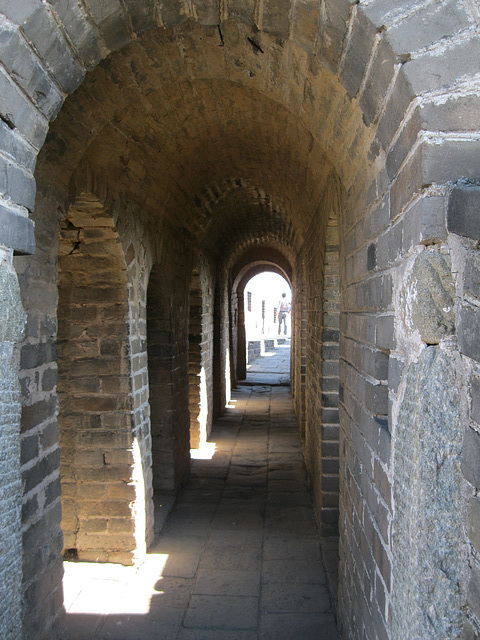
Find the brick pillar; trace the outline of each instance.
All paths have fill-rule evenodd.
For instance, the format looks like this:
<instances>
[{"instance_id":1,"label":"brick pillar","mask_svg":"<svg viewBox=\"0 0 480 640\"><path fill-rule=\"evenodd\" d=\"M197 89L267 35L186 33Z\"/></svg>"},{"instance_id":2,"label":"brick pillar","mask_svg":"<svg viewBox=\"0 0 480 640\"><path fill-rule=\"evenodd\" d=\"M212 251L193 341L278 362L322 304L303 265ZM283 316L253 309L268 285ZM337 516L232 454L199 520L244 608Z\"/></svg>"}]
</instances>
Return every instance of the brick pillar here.
<instances>
[{"instance_id":1,"label":"brick pillar","mask_svg":"<svg viewBox=\"0 0 480 640\"><path fill-rule=\"evenodd\" d=\"M237 371L236 369L237 380L246 380L246 338L245 325L244 290L238 292L237 296L238 302L238 313L237 336Z\"/></svg>"},{"instance_id":2,"label":"brick pillar","mask_svg":"<svg viewBox=\"0 0 480 640\"><path fill-rule=\"evenodd\" d=\"M189 338L189 400L190 422L190 448L198 448L202 439L205 439L205 433L202 433L201 414L202 372L202 356L201 352L202 332L202 294L199 271L196 267L192 273L190 289Z\"/></svg>"},{"instance_id":3,"label":"brick pillar","mask_svg":"<svg viewBox=\"0 0 480 640\"><path fill-rule=\"evenodd\" d=\"M60 401L59 426L62 490L62 527L64 534L64 550L72 550L83 560L132 563L135 550L135 523L132 505L137 495L132 473L134 463L129 349L128 344L128 308L126 268L122 248L111 218L95 198L84 194L69 213L61 228L58 283L59 293L58 318L58 351L59 373L58 389Z\"/></svg>"},{"instance_id":4,"label":"brick pillar","mask_svg":"<svg viewBox=\"0 0 480 640\"><path fill-rule=\"evenodd\" d=\"M0 473L0 525L2 533L0 540L0 637L5 638L20 638L22 633L22 546L20 498L21 494L20 459L20 393L13 347L22 337L26 316L21 303L17 277L11 265L11 256L0 250L0 438L0 447L2 462Z\"/></svg>"}]
</instances>

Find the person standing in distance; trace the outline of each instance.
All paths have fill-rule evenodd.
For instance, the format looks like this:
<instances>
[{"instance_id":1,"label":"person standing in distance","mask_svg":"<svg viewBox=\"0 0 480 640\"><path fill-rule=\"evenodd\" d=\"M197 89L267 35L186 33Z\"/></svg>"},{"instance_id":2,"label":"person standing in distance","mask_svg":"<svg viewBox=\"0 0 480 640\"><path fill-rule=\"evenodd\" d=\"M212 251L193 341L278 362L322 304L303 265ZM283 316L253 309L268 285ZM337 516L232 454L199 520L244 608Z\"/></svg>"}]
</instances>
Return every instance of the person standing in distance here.
<instances>
[{"instance_id":1,"label":"person standing in distance","mask_svg":"<svg viewBox=\"0 0 480 640\"><path fill-rule=\"evenodd\" d=\"M286 297L286 293L282 293L282 297L277 306L278 310L278 336L281 332L282 321L284 325L284 335L287 335L287 330L286 317L290 310L290 305Z\"/></svg>"}]
</instances>

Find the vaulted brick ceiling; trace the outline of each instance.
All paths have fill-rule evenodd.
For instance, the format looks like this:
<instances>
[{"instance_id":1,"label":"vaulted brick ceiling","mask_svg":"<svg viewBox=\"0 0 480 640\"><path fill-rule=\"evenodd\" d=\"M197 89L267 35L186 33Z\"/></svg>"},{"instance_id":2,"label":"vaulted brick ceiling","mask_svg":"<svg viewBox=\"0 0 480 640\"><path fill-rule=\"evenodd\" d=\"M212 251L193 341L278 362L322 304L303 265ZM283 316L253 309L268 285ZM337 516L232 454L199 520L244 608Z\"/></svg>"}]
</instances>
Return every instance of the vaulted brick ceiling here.
<instances>
[{"instance_id":1,"label":"vaulted brick ceiling","mask_svg":"<svg viewBox=\"0 0 480 640\"><path fill-rule=\"evenodd\" d=\"M186 22L181 29L149 31L126 48L104 60L69 99L53 125L37 171L65 186L79 166L86 166L128 201L138 203L151 225L167 224L218 258L230 256L234 250L260 241L299 250L311 216L316 212L328 177L338 173L347 188L358 171L365 171L365 157L373 134L364 124L358 103L350 101L338 79L293 43L253 32L246 26L228 23L220 29Z\"/></svg>"}]
</instances>

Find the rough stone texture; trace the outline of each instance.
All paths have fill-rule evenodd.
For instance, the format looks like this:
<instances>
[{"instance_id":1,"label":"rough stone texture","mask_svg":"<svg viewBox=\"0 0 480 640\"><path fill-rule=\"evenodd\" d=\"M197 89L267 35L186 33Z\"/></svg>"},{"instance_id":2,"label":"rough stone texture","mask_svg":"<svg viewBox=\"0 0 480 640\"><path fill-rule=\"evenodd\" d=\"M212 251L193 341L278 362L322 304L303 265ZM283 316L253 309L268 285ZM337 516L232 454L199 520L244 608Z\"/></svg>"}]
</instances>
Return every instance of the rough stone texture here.
<instances>
[{"instance_id":1,"label":"rough stone texture","mask_svg":"<svg viewBox=\"0 0 480 640\"><path fill-rule=\"evenodd\" d=\"M470 304L467 302L460 306L458 314L458 333L461 352L470 358L480 362L480 343L478 339L480 328L480 310L478 306Z\"/></svg>"},{"instance_id":2,"label":"rough stone texture","mask_svg":"<svg viewBox=\"0 0 480 640\"><path fill-rule=\"evenodd\" d=\"M1 341L0 346L0 392L2 399L0 403L0 445L1 453L0 484L2 488L0 495L0 525L1 529L0 542L0 555L2 559L0 567L0 635L4 638L20 638L22 633L22 597L21 502L21 479L19 471L20 461L20 445L18 436L20 416L20 391L16 372L13 345L11 341ZM10 332L15 335L23 322L10 326ZM2 322L2 330L6 328Z\"/></svg>"},{"instance_id":3,"label":"rough stone texture","mask_svg":"<svg viewBox=\"0 0 480 640\"><path fill-rule=\"evenodd\" d=\"M447 216L448 229L452 232L479 241L480 239L480 220L479 216L480 202L480 187L472 185L456 186L450 194Z\"/></svg>"},{"instance_id":4,"label":"rough stone texture","mask_svg":"<svg viewBox=\"0 0 480 640\"><path fill-rule=\"evenodd\" d=\"M21 491L19 426L21 409L20 404L20 389L17 376L14 343L21 339L26 321L26 315L21 302L19 285L14 269L4 259L0 264L0 452L0 488L0 556L1 560L0 569L0 635L5 638L20 638L22 631L22 610Z\"/></svg>"},{"instance_id":5,"label":"rough stone texture","mask_svg":"<svg viewBox=\"0 0 480 640\"><path fill-rule=\"evenodd\" d=\"M97 200L88 194L81 194L61 225L58 274L58 349L59 439L61 451L62 511L62 528L64 536L64 549L83 560L132 562L136 542L134 537L135 525L132 508L135 491L132 475L133 457L131 389L128 353L127 294L127 276L124 256L112 219ZM41 363L29 363L28 370Z\"/></svg>"},{"instance_id":6,"label":"rough stone texture","mask_svg":"<svg viewBox=\"0 0 480 640\"><path fill-rule=\"evenodd\" d=\"M9 213L1 219L1 246L23 252L33 251L33 227L23 216L32 205L35 158L65 94L76 90L59 111L36 171L37 202L32 214L38 246L34 257L15 260L29 321L19 363L23 406L24 554L24 622L27 638L63 637L55 622L61 609L60 519L55 341L57 285L58 223L82 189L92 193L114 210L127 268L129 363L131 367L131 424L141 462L138 481L143 487L145 529L147 542L153 532L152 465L173 486L188 474L188 290L194 258L202 254L215 276L212 332L214 406L218 415L223 411L231 379L230 360L237 325L229 315L230 267L249 248L282 250L290 262L299 302L295 315L294 394L311 459L321 460L320 434L323 400L319 377L340 376L341 568L339 613L344 636L356 640L392 637L391 565L396 553L391 537L392 446L396 437L395 388L404 393L393 361L409 362L410 353L390 353L397 347L394 321L405 311L393 294L404 259L418 252L417 246L448 241L466 282L457 288L458 342L470 368L478 357L479 318L474 275L462 267L458 242L476 242L476 218L462 202L447 219L456 238L446 236L442 216L451 184L463 178L478 181L478 82L478 3L369 0L323 0L319 2L223 2L203 1L154 3L150 0L66 1L0 0L3 54L0 72L0 155L2 204ZM323 336L325 229L331 206L338 217L340 233L341 355L338 375ZM152 382L166 395L149 397L147 315L166 323L166 333L156 341L164 367ZM146 292L153 263L150 286L160 279L158 303L165 300L170 316L147 309ZM480 618L477 576L472 576L469 619ZM418 336L411 326L406 339L418 351ZM157 446L162 428L169 438L167 447ZM341 207L327 189L343 193Z\"/></svg>"},{"instance_id":7,"label":"rough stone texture","mask_svg":"<svg viewBox=\"0 0 480 640\"><path fill-rule=\"evenodd\" d=\"M462 624L459 585L465 554L465 548L458 534L461 527L461 515L456 507L460 499L460 480L458 470L462 441L459 400L458 358L446 354L438 347L427 347L422 353L417 364L411 364L407 374L407 385L400 407L395 448L395 471L394 498L396 506L394 529L394 577L392 635L407 640L446 640L459 636Z\"/></svg>"},{"instance_id":8,"label":"rough stone texture","mask_svg":"<svg viewBox=\"0 0 480 640\"><path fill-rule=\"evenodd\" d=\"M423 251L415 260L411 275L411 282L415 292L412 302L412 319L414 326L420 333L422 340L428 344L436 344L446 337L453 334L455 330L454 319L454 299L455 291L452 279L451 270L448 260L445 256L433 251Z\"/></svg>"}]
</instances>

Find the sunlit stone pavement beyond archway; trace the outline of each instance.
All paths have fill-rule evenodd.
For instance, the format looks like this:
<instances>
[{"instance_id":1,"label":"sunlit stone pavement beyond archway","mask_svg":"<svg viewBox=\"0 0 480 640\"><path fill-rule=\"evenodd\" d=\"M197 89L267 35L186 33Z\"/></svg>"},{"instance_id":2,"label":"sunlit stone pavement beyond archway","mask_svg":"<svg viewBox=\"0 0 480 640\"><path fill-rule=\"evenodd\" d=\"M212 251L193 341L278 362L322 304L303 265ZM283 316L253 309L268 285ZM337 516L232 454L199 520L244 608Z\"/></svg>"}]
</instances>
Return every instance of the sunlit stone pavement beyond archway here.
<instances>
[{"instance_id":1,"label":"sunlit stone pavement beyond archway","mask_svg":"<svg viewBox=\"0 0 480 640\"><path fill-rule=\"evenodd\" d=\"M236 391L225 416L216 422L208 447L192 461L192 475L144 563L139 568L66 562L65 594L71 640L297 640L338 640L329 585L335 584L336 555L324 544L323 556L314 517L302 452L288 386L247 385Z\"/></svg>"}]
</instances>

